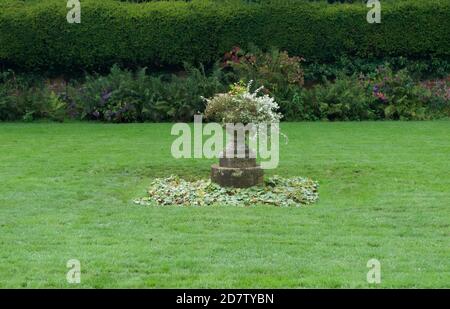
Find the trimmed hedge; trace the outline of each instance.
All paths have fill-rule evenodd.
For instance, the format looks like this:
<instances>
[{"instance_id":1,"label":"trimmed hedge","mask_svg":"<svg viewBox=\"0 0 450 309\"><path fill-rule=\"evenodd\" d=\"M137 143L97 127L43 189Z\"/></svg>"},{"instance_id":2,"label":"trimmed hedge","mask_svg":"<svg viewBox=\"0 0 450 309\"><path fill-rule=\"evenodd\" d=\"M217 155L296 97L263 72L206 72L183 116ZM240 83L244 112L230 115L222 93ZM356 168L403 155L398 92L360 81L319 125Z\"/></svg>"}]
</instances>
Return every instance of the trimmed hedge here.
<instances>
[{"instance_id":1,"label":"trimmed hedge","mask_svg":"<svg viewBox=\"0 0 450 309\"><path fill-rule=\"evenodd\" d=\"M68 24L66 20L66 1L52 0L25 2L21 1L3 0L0 4L0 61L4 66L28 70L48 70L56 72L87 70L98 70L110 67L114 63L139 66L160 64L165 65L178 65L183 62L200 63L211 63L236 44L245 47L251 42L262 48L274 46L287 51L292 55L300 55L310 60L329 61L344 54L361 57L405 56L412 57L436 57L450 58L450 0L413 0L382 4L382 24L369 24L365 21L368 10L363 4L345 4L331 5L322 2L274 1L250 4L243 2L220 2L208 0L194 0L190 2L157 2L138 4L113 0L82 0L81 24Z\"/></svg>"}]
</instances>

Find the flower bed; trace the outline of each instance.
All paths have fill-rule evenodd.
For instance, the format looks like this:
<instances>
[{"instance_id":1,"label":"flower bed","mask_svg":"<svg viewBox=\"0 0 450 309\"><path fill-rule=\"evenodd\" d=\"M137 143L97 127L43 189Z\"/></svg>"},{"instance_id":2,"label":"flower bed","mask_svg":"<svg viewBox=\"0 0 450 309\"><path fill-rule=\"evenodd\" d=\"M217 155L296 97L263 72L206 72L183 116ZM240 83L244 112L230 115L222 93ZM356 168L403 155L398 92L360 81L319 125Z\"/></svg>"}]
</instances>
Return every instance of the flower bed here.
<instances>
[{"instance_id":1,"label":"flower bed","mask_svg":"<svg viewBox=\"0 0 450 309\"><path fill-rule=\"evenodd\" d=\"M283 178L278 176L274 176L266 180L264 186L253 187L245 189L229 188L223 188L215 184L208 180L187 181L176 176L171 176L166 178L158 178L153 181L150 186L147 197L136 199L134 202L139 205L149 206L153 205L168 206L172 205L187 206L203 206L214 205L237 206L241 205L246 206L257 204L266 204L283 207L287 207L291 206L298 207L316 202L319 198L318 189L319 186L317 182L305 177Z\"/></svg>"}]
</instances>

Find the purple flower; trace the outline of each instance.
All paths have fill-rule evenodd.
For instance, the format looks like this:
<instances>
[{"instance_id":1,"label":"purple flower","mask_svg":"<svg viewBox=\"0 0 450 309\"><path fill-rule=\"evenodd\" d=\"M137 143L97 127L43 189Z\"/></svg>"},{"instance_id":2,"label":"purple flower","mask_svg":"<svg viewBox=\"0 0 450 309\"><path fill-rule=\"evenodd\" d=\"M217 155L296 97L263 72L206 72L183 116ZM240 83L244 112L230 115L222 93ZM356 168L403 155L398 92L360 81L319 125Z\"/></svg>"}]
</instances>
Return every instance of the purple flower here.
<instances>
[{"instance_id":1,"label":"purple flower","mask_svg":"<svg viewBox=\"0 0 450 309\"><path fill-rule=\"evenodd\" d=\"M100 115L101 114L97 111L94 111L93 114L94 117L98 118Z\"/></svg>"},{"instance_id":2,"label":"purple flower","mask_svg":"<svg viewBox=\"0 0 450 309\"><path fill-rule=\"evenodd\" d=\"M376 85L373 87L373 91L375 94L379 92L379 87L380 86Z\"/></svg>"}]
</instances>

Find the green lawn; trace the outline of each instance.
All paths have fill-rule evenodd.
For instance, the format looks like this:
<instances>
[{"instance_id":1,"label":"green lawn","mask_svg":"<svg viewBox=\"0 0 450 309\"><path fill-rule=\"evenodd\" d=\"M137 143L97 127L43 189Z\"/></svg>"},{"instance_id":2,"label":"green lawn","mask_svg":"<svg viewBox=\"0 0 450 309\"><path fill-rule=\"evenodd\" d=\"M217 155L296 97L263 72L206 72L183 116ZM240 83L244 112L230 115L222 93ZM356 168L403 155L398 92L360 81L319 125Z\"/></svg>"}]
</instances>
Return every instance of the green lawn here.
<instances>
[{"instance_id":1,"label":"green lawn","mask_svg":"<svg viewBox=\"0 0 450 309\"><path fill-rule=\"evenodd\" d=\"M381 261L382 283L376 287L450 287L450 121L436 122L291 123L282 124L282 129L289 137L289 145L282 145L279 169L266 173L286 176L303 175L320 181L320 202L304 208L277 208L272 206L184 208L174 207L145 207L134 205L131 200L145 195L145 189L154 177L176 174L187 178L208 177L211 160L174 160L170 154L170 124L142 124L120 125L80 123L54 124L0 124L0 287L72 287L66 281L66 262L70 259L81 260L82 283L75 287L199 287L203 288L256 287L370 287L366 281L367 261L374 257Z\"/></svg>"}]
</instances>

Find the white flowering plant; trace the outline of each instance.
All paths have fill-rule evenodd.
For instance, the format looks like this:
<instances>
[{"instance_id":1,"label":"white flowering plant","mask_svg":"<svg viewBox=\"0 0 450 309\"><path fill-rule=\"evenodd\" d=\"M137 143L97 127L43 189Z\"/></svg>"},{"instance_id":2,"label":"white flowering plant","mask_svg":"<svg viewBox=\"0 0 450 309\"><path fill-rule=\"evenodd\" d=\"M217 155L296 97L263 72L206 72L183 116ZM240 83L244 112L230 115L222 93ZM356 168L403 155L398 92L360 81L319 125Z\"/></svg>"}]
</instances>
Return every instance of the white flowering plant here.
<instances>
[{"instance_id":1,"label":"white flowering plant","mask_svg":"<svg viewBox=\"0 0 450 309\"><path fill-rule=\"evenodd\" d=\"M253 92L251 90L252 80L246 85L242 81L231 86L230 92L218 94L210 99L206 99L205 117L210 120L219 122L224 125L230 123L236 123L249 124L247 123L259 124L268 123L266 124L278 123L283 116L278 112L279 108L278 103L271 97L267 94L262 94L264 87L259 88Z\"/></svg>"}]
</instances>

